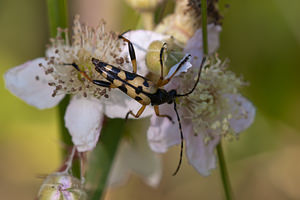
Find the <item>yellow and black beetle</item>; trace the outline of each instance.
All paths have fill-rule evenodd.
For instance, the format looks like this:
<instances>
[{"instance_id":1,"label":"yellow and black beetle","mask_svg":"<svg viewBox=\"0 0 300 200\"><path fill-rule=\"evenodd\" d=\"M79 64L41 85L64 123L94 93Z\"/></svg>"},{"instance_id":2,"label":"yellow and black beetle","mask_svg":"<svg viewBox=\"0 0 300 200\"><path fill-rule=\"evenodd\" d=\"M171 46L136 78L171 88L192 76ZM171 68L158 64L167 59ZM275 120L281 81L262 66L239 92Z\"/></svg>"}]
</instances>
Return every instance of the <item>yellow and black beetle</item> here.
<instances>
[{"instance_id":1,"label":"yellow and black beetle","mask_svg":"<svg viewBox=\"0 0 300 200\"><path fill-rule=\"evenodd\" d=\"M130 114L136 118L137 118L142 114L145 109L147 105L151 104L154 108L156 115L160 117L166 117L173 122L171 117L167 115L160 114L158 106L165 103L171 104L172 102L174 105L174 109L176 113L180 131L181 141L181 146L180 159L176 170L172 175L176 175L181 165L182 160L183 144L183 136L181 124L179 115L176 108L176 101L175 101L177 97L187 96L193 92L197 85L199 81L201 73L202 68L206 59L204 56L198 74L197 79L192 89L188 92L184 94L177 94L177 91L173 89L174 90L167 91L162 88L161 87L167 84L174 76L178 71L189 59L190 55L186 56L179 64L176 70L166 79L164 79L163 74L163 60L162 58L166 43L163 46L160 51L161 74L159 79L156 84L146 78L137 74L137 67L135 53L132 43L121 35L119 37L128 43L128 47L131 60L133 68L133 72L129 72L118 68L107 63L101 61L95 58L92 58L92 62L95 66L95 70L101 74L107 81L97 80L93 80L89 78L87 74L79 69L78 65L74 63L65 65L71 65L75 68L84 76L89 80L95 84L102 87L113 88L117 88L132 98L139 102L142 106L135 115L131 110L126 114L126 120Z\"/></svg>"}]
</instances>

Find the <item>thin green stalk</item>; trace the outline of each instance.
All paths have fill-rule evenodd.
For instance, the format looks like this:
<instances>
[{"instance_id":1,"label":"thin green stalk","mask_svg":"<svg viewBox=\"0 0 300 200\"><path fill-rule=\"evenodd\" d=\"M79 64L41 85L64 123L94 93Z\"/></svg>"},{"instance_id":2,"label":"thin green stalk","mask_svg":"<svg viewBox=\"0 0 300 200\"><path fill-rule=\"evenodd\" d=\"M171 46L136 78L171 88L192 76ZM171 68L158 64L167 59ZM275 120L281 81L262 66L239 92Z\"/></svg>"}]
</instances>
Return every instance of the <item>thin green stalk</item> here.
<instances>
[{"instance_id":1,"label":"thin green stalk","mask_svg":"<svg viewBox=\"0 0 300 200\"><path fill-rule=\"evenodd\" d=\"M208 53L208 48L207 31L207 0L201 0L201 10L202 26L202 32L203 48L203 52L206 56Z\"/></svg>"},{"instance_id":2,"label":"thin green stalk","mask_svg":"<svg viewBox=\"0 0 300 200\"><path fill-rule=\"evenodd\" d=\"M63 28L67 28L68 21L67 20L67 4L66 0L47 0L48 13L49 25L49 26L51 37L56 37L57 33L57 29L58 27Z\"/></svg>"},{"instance_id":3,"label":"thin green stalk","mask_svg":"<svg viewBox=\"0 0 300 200\"><path fill-rule=\"evenodd\" d=\"M232 200L233 198L231 186L228 173L226 164L221 141L220 142L217 146L217 152L219 164L220 172L224 189L226 200Z\"/></svg>"},{"instance_id":4,"label":"thin green stalk","mask_svg":"<svg viewBox=\"0 0 300 200\"><path fill-rule=\"evenodd\" d=\"M154 13L151 11L147 11L149 12L142 12L141 14L141 18L142 16L144 26L146 30L153 30L154 26Z\"/></svg>"},{"instance_id":5,"label":"thin green stalk","mask_svg":"<svg viewBox=\"0 0 300 200\"><path fill-rule=\"evenodd\" d=\"M56 37L57 33L57 29L58 27L63 28L67 28L67 7L66 0L47 0L48 12L49 28L51 37ZM59 124L60 128L60 133L62 142L66 145L72 145L72 143L70 135L64 125L64 116L66 109L67 106L70 100L70 96L66 96L60 103L58 107ZM63 154L65 156L66 152L65 150Z\"/></svg>"},{"instance_id":6,"label":"thin green stalk","mask_svg":"<svg viewBox=\"0 0 300 200\"><path fill-rule=\"evenodd\" d=\"M57 33L57 27L64 28L62 29L67 28L68 23L67 16L68 16L67 11L67 1L65 0L47 0L48 14L49 26L50 36L52 37L56 37ZM70 100L70 96L66 94L66 97L62 100L58 106L58 120L59 124L60 136L61 140L64 145L69 146L73 145L70 134L69 133L65 126L64 117L67 106L68 105ZM77 159L73 164L72 169L73 175L80 177L80 163ZM62 150L62 157L65 158L69 152L68 153L68 149L64 148Z\"/></svg>"},{"instance_id":7,"label":"thin green stalk","mask_svg":"<svg viewBox=\"0 0 300 200\"><path fill-rule=\"evenodd\" d=\"M66 0L47 0L48 12L48 16L50 33L51 37L56 37L57 33L57 29L58 27L63 28L67 28L67 7ZM72 145L71 137L64 125L64 116L66 109L67 106L70 100L70 96L66 96L60 103L58 107L59 124L60 128L60 133L62 142L66 145ZM65 156L66 155L66 151L64 151L63 155Z\"/></svg>"},{"instance_id":8,"label":"thin green stalk","mask_svg":"<svg viewBox=\"0 0 300 200\"><path fill-rule=\"evenodd\" d=\"M220 142L217 146L217 152L219 163L220 172L223 186L225 194L226 200L232 200L233 198L230 181L224 156L222 146L222 141L220 141ZM207 0L201 0L201 7L202 27L203 52L205 56L206 55L208 54L208 42L207 35L208 37L207 30Z\"/></svg>"}]
</instances>

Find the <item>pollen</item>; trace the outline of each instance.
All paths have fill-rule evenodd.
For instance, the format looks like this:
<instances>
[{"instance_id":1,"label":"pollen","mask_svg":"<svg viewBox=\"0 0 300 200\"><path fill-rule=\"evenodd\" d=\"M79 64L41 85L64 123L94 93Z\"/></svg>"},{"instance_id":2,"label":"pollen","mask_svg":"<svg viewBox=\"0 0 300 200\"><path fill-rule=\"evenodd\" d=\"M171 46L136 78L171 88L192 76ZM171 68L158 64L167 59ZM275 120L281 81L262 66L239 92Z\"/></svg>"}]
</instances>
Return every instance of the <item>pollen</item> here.
<instances>
[{"instance_id":1,"label":"pollen","mask_svg":"<svg viewBox=\"0 0 300 200\"><path fill-rule=\"evenodd\" d=\"M116 33L107 31L106 32L104 20L100 21L96 28L81 24L79 20L79 15L74 18L73 32L72 39L69 38L69 31L66 29L58 29L58 35L54 38L50 39L50 45L48 45L46 60L48 64L40 64L39 66L43 68L46 75L52 76L54 78L48 84L49 86L53 86L53 92L52 96L63 94L67 94L78 95L84 97L93 97L100 98L103 96L108 97L107 90L103 87L96 86L71 65L72 63L76 63L81 71L85 72L92 80L105 80L95 69L91 61L92 58L96 58L102 61L121 68L128 68L127 63L121 61L127 60L127 55L123 51L126 44L121 40L119 40Z\"/></svg>"}]
</instances>

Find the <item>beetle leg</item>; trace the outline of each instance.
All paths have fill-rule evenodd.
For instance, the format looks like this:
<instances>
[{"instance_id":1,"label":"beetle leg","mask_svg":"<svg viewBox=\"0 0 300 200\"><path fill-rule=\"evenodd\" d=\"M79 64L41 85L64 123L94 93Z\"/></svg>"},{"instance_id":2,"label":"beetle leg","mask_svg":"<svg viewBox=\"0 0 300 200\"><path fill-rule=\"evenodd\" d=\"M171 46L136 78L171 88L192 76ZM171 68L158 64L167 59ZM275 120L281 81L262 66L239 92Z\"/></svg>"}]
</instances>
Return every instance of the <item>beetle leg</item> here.
<instances>
[{"instance_id":1,"label":"beetle leg","mask_svg":"<svg viewBox=\"0 0 300 200\"><path fill-rule=\"evenodd\" d=\"M142 114L146 107L146 105L142 105L142 107L138 110L137 114L135 114L130 110L126 115L125 119L127 120L129 116L129 114L130 114L136 118L137 118Z\"/></svg>"},{"instance_id":2,"label":"beetle leg","mask_svg":"<svg viewBox=\"0 0 300 200\"><path fill-rule=\"evenodd\" d=\"M136 57L134 48L132 43L127 38L123 37L124 32L123 34L119 35L119 38L124 40L124 41L128 43L128 47L129 53L133 68L133 73L136 73L137 71Z\"/></svg>"},{"instance_id":3,"label":"beetle leg","mask_svg":"<svg viewBox=\"0 0 300 200\"><path fill-rule=\"evenodd\" d=\"M158 84L157 82L157 87L161 87L167 84L175 75L179 70L188 60L191 55L186 56L182 61L181 61L176 69L170 77L164 80L159 79Z\"/></svg>"},{"instance_id":4,"label":"beetle leg","mask_svg":"<svg viewBox=\"0 0 300 200\"><path fill-rule=\"evenodd\" d=\"M100 80L92 80L92 82L96 85L103 87L112 88L118 88L116 86L109 82Z\"/></svg>"},{"instance_id":5,"label":"beetle leg","mask_svg":"<svg viewBox=\"0 0 300 200\"><path fill-rule=\"evenodd\" d=\"M159 117L167 117L174 125L174 122L170 116L168 115L161 115L159 112L159 106L157 105L154 106L155 114Z\"/></svg>"},{"instance_id":6,"label":"beetle leg","mask_svg":"<svg viewBox=\"0 0 300 200\"><path fill-rule=\"evenodd\" d=\"M164 69L163 64L163 55L164 51L166 48L166 43L164 43L160 51L160 62L161 70L160 77L156 85L159 86L161 85L164 80L163 67Z\"/></svg>"}]
</instances>

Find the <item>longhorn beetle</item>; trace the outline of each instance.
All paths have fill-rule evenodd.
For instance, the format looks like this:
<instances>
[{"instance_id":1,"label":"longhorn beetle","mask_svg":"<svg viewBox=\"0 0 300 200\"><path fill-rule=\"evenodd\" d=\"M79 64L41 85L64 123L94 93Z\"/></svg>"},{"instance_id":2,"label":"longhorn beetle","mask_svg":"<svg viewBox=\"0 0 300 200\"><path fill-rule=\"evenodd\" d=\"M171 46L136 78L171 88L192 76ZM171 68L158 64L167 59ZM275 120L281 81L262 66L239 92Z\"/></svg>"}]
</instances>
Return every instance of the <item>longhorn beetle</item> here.
<instances>
[{"instance_id":1,"label":"longhorn beetle","mask_svg":"<svg viewBox=\"0 0 300 200\"><path fill-rule=\"evenodd\" d=\"M192 93L195 89L199 81L202 69L206 59L206 57L203 58L200 67L197 77L197 79L192 89L188 92L184 94L177 94L177 91L173 89L174 90L167 91L162 88L165 85L173 78L178 71L189 59L190 55L186 56L179 64L176 70L166 79L164 79L163 74L163 54L166 44L163 45L160 51L160 59L161 71L159 79L156 84L146 78L137 74L137 69L136 58L134 48L132 43L122 35L118 37L128 43L129 54L133 68L133 72L129 72L118 68L107 63L101 61L95 58L90 59L95 66L95 70L101 74L107 81L97 80L93 80L83 71L81 71L76 63L64 64L65 65L71 65L90 81L99 86L110 88L117 88L132 98L139 102L142 106L135 115L131 110L126 114L126 119L131 115L137 118L142 114L145 109L147 105L151 104L154 108L156 115L160 117L166 117L173 122L171 116L159 113L159 105L166 103L170 104L173 103L179 126L180 133L181 139L181 146L180 157L178 165L172 176L176 175L180 168L182 162L183 146L183 135L181 123L179 115L176 106L176 98L179 97L187 96Z\"/></svg>"}]
</instances>

